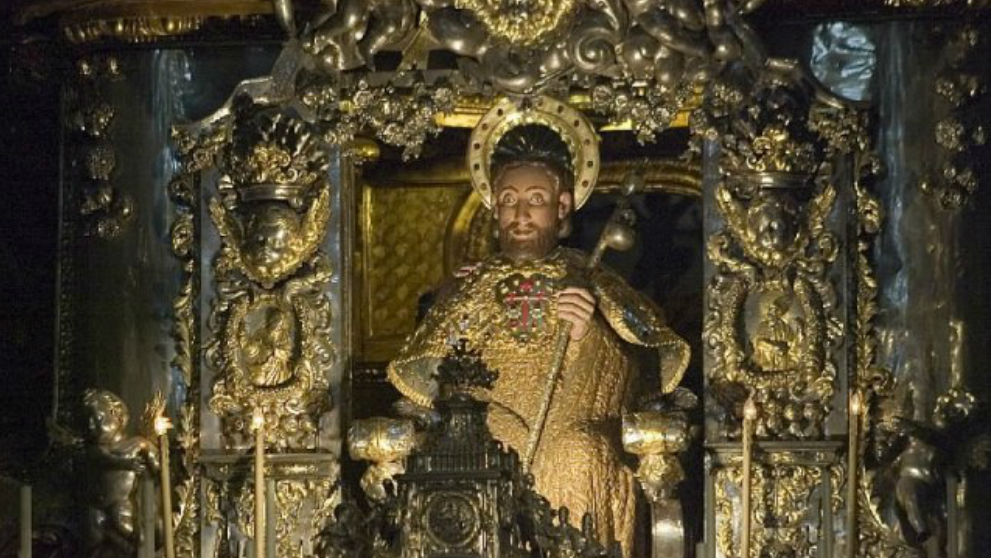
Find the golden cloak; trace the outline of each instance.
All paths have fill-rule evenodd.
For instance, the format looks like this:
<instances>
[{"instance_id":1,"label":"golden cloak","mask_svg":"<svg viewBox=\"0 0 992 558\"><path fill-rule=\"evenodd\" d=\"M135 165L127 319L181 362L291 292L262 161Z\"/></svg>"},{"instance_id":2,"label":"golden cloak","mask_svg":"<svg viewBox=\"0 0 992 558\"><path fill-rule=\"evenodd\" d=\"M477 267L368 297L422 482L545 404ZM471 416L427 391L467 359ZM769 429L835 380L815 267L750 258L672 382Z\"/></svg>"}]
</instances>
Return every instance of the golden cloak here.
<instances>
[{"instance_id":1,"label":"golden cloak","mask_svg":"<svg viewBox=\"0 0 992 558\"><path fill-rule=\"evenodd\" d=\"M659 309L613 272L601 267L586 271L583 253L560 247L542 261L518 263L497 255L485 261L441 296L387 370L389 379L405 397L422 406L431 406L437 394L436 368L458 338L465 338L472 349L479 350L486 365L499 374L491 390L479 390L475 396L489 403L488 425L494 437L523 454L541 406L546 376L551 366L557 320L554 292L567 285L584 284L597 298L597 309L587 334L581 340L570 342L531 469L537 490L555 507L568 506L572 522L579 526L584 513L591 513L601 542L619 541L625 556L633 549L635 498L633 473L622 459L620 420L630 401L637 365L625 342L655 349L660 357L661 391L670 392L680 381L689 360L689 345L666 326Z\"/></svg>"}]
</instances>

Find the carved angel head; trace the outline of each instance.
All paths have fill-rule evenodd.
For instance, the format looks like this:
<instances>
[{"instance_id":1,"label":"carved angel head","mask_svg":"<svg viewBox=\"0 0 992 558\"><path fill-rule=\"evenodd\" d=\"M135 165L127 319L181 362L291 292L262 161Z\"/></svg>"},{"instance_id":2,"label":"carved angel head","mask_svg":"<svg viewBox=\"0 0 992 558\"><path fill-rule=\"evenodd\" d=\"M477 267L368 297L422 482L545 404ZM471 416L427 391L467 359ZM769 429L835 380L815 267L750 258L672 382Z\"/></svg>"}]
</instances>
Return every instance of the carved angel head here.
<instances>
[{"instance_id":1,"label":"carved angel head","mask_svg":"<svg viewBox=\"0 0 992 558\"><path fill-rule=\"evenodd\" d=\"M301 218L294 210L282 203L271 202L257 204L246 212L242 250L242 254L245 265L255 270L258 275L272 276L281 263L289 260L302 249L300 236Z\"/></svg>"},{"instance_id":2,"label":"carved angel head","mask_svg":"<svg viewBox=\"0 0 992 558\"><path fill-rule=\"evenodd\" d=\"M222 267L239 270L250 280L268 289L288 278L313 257L323 237L329 214L328 150L326 145L311 125L296 115L278 108L255 104L250 98L238 97L233 104L234 121L231 131L231 140L225 144L219 164L218 196L211 200L210 212L224 245Z\"/></svg>"},{"instance_id":3,"label":"carved angel head","mask_svg":"<svg viewBox=\"0 0 992 558\"><path fill-rule=\"evenodd\" d=\"M83 395L83 405L85 413L87 434L91 440L99 444L112 443L121 438L129 421L129 413L127 407L121 398L110 391L99 389L87 389Z\"/></svg>"},{"instance_id":4,"label":"carved angel head","mask_svg":"<svg viewBox=\"0 0 992 558\"><path fill-rule=\"evenodd\" d=\"M211 203L211 215L228 249L232 267L237 268L252 281L269 288L293 275L300 267L314 256L323 238L330 210L328 189L325 185L302 214L292 208L288 203L279 201L264 201L245 203L235 211L228 210L219 200Z\"/></svg>"},{"instance_id":5,"label":"carved angel head","mask_svg":"<svg viewBox=\"0 0 992 558\"><path fill-rule=\"evenodd\" d=\"M757 198L747 210L747 222L750 234L760 249L777 253L783 253L789 250L796 241L800 231L799 212L796 202L791 196L767 191L762 191Z\"/></svg>"}]
</instances>

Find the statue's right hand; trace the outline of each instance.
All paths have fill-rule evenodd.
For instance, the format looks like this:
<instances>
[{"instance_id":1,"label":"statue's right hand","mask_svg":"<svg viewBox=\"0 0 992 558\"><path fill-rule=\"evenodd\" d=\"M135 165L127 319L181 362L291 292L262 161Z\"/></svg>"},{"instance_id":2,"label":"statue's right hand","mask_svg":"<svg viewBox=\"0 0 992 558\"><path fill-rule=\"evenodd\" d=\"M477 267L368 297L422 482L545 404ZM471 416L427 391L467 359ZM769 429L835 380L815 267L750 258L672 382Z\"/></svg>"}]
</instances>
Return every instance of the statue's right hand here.
<instances>
[{"instance_id":1,"label":"statue's right hand","mask_svg":"<svg viewBox=\"0 0 992 558\"><path fill-rule=\"evenodd\" d=\"M572 341L580 341L589 329L589 325L596 309L597 301L593 294L587 289L579 287L567 287L558 293L557 297L558 303L558 314L561 319L572 324L570 335Z\"/></svg>"},{"instance_id":2,"label":"statue's right hand","mask_svg":"<svg viewBox=\"0 0 992 558\"><path fill-rule=\"evenodd\" d=\"M406 397L402 397L395 402L393 408L401 417L410 418L421 428L430 428L437 424L440 420L440 416L437 411L431 408L419 405Z\"/></svg>"}]
</instances>

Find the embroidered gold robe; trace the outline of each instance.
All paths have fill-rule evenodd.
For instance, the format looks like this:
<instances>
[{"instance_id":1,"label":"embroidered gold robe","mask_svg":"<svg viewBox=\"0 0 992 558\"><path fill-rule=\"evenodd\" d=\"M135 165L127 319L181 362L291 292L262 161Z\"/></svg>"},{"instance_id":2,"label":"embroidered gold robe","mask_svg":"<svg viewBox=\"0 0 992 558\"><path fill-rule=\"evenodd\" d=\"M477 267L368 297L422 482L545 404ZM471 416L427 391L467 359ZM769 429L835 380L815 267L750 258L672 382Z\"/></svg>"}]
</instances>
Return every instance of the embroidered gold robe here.
<instances>
[{"instance_id":1,"label":"embroidered gold robe","mask_svg":"<svg viewBox=\"0 0 992 558\"><path fill-rule=\"evenodd\" d=\"M569 344L531 470L537 490L555 507L568 506L571 521L578 527L585 512L592 515L601 542L619 541L625 556L633 549L635 514L634 474L621 458L620 419L631 397L636 364L624 342L657 349L660 357L662 391L671 391L679 382L689 360L689 346L666 326L657 307L613 272L599 267L591 272L584 270L585 256L580 252L560 247L540 262L515 263L499 255L488 259L438 300L388 369L389 379L402 394L421 406L431 406L438 389L433 372L456 338L466 338L470 348L480 350L485 364L499 374L491 390L477 392L476 397L489 402L488 426L497 439L523 454L540 409L552 356L557 322L554 291L581 281L597 298L597 309L586 336Z\"/></svg>"}]
</instances>

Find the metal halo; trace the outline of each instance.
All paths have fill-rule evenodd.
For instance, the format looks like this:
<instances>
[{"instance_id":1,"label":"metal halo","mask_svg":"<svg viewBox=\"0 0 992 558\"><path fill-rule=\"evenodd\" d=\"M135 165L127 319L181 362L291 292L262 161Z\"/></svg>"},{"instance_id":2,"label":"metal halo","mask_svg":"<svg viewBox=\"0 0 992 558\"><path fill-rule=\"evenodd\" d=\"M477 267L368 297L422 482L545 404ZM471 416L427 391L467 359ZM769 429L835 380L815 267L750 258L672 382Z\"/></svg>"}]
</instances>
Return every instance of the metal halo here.
<instances>
[{"instance_id":1,"label":"metal halo","mask_svg":"<svg viewBox=\"0 0 992 558\"><path fill-rule=\"evenodd\" d=\"M504 134L517 126L529 124L542 124L552 129L564 140L571 154L574 176L573 198L575 210L579 209L588 199L594 189L600 168L599 138L592 125L583 114L565 103L547 96L540 96L530 100L528 108L521 108L518 104L507 98L502 99L486 113L472 131L467 152L467 163L473 187L478 193L487 209L493 206L490 166L492 154L497 144Z\"/></svg>"}]
</instances>

